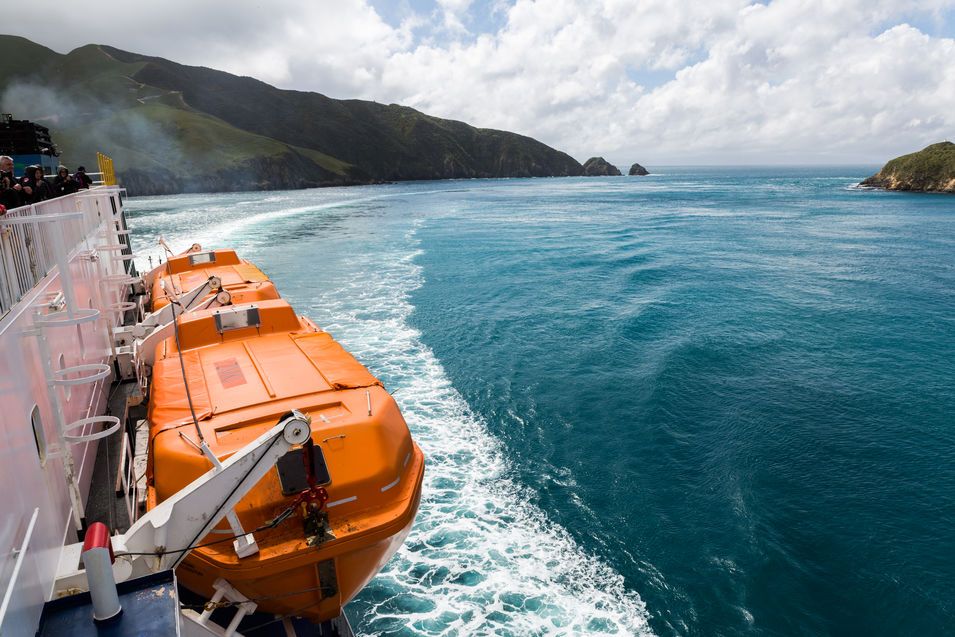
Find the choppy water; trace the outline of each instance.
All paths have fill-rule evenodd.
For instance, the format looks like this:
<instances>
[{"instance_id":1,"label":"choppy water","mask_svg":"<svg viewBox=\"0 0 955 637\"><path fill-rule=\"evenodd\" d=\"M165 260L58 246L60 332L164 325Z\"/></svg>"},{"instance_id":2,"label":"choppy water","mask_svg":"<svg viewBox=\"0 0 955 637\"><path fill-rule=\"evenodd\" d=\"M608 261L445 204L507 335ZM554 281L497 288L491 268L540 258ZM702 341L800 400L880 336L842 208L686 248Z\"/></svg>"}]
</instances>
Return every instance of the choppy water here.
<instances>
[{"instance_id":1,"label":"choppy water","mask_svg":"<svg viewBox=\"0 0 955 637\"><path fill-rule=\"evenodd\" d=\"M349 616L363 635L955 634L955 197L862 191L850 188L873 167L827 169L669 169L654 177L434 182L340 189L131 199L128 207L140 255L155 254L160 233L178 250L197 240L210 247L233 246L271 275L284 296L354 352L394 393L429 462L421 511L407 545L350 607Z\"/></svg>"}]
</instances>

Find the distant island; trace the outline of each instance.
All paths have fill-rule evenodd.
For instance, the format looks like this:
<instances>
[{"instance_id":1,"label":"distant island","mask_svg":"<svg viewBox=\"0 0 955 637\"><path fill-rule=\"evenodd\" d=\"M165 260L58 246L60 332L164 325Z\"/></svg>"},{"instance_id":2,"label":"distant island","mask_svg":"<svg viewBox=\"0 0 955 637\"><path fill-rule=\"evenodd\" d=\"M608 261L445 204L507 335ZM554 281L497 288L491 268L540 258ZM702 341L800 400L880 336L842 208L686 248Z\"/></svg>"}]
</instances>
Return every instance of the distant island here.
<instances>
[{"instance_id":1,"label":"distant island","mask_svg":"<svg viewBox=\"0 0 955 637\"><path fill-rule=\"evenodd\" d=\"M202 67L187 66L102 45L86 45L64 55L18 36L0 36L0 94L15 115L48 126L69 167L94 164L96 150L113 156L120 180L131 195L278 189L451 178L575 176L584 174L584 167L571 156L526 136L430 116L408 107L358 100L336 100L318 93L279 89L260 81Z\"/></svg>"},{"instance_id":2,"label":"distant island","mask_svg":"<svg viewBox=\"0 0 955 637\"><path fill-rule=\"evenodd\" d=\"M620 176L621 172L602 157L590 157L583 165L583 176Z\"/></svg>"},{"instance_id":3,"label":"distant island","mask_svg":"<svg viewBox=\"0 0 955 637\"><path fill-rule=\"evenodd\" d=\"M629 170L629 176L644 176L649 175L648 170L638 163L633 163Z\"/></svg>"},{"instance_id":4,"label":"distant island","mask_svg":"<svg viewBox=\"0 0 955 637\"><path fill-rule=\"evenodd\" d=\"M876 174L862 181L860 185L900 191L955 193L955 143L946 141L931 145L917 152L892 159Z\"/></svg>"}]
</instances>

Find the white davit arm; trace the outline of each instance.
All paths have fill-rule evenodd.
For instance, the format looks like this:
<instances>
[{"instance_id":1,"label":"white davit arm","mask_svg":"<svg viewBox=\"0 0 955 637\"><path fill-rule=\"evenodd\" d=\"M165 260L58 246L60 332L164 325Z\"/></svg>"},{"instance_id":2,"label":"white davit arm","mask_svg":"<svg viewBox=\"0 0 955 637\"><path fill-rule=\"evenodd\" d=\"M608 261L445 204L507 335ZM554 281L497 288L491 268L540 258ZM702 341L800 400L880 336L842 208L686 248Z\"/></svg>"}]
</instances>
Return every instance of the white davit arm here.
<instances>
[{"instance_id":1,"label":"white davit arm","mask_svg":"<svg viewBox=\"0 0 955 637\"><path fill-rule=\"evenodd\" d=\"M191 290L178 299L177 303L170 303L159 310L149 314L140 323L125 329L133 338L133 358L138 366L144 365L152 367L154 363L156 346L165 339L173 335L174 326L173 324L174 316L180 316L184 313L208 308L214 303L221 305L231 304L231 293L221 288L220 278L213 276L202 284ZM210 292L216 293L208 298L203 298Z\"/></svg>"},{"instance_id":2,"label":"white davit arm","mask_svg":"<svg viewBox=\"0 0 955 637\"><path fill-rule=\"evenodd\" d=\"M304 443L311 435L309 417L295 409L267 432L235 453L218 468L212 469L142 516L126 533L112 537L112 545L116 560L113 569L118 582L129 578L176 567L209 533L292 447ZM64 547L54 591L62 591L70 588L86 590L86 575L79 567L82 543Z\"/></svg>"},{"instance_id":3,"label":"white davit arm","mask_svg":"<svg viewBox=\"0 0 955 637\"><path fill-rule=\"evenodd\" d=\"M159 326L171 323L174 317L183 313L197 308L202 302L205 294L218 292L222 286L219 277L211 276L208 280L197 286L176 299L177 303L170 303L160 309L145 316L143 320L132 327L132 336L140 339L147 335L149 331Z\"/></svg>"}]
</instances>

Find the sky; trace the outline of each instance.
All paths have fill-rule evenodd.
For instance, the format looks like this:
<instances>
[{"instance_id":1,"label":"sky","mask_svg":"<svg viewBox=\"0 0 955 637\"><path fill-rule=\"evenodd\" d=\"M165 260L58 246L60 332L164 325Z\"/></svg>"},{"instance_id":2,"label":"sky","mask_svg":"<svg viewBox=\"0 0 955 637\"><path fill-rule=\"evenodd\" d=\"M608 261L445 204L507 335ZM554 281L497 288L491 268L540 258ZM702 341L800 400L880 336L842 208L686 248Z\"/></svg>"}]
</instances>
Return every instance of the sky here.
<instances>
[{"instance_id":1,"label":"sky","mask_svg":"<svg viewBox=\"0 0 955 637\"><path fill-rule=\"evenodd\" d=\"M888 159L955 136L955 0L579 0L233 0L229 2L84 0L83 11L47 11L40 20L32 12L5 12L0 32L24 36L62 53L91 42L254 77L279 87L411 106L429 114L532 136L581 160L599 155L624 168L635 161L648 166L674 164L880 164Z\"/></svg>"}]
</instances>

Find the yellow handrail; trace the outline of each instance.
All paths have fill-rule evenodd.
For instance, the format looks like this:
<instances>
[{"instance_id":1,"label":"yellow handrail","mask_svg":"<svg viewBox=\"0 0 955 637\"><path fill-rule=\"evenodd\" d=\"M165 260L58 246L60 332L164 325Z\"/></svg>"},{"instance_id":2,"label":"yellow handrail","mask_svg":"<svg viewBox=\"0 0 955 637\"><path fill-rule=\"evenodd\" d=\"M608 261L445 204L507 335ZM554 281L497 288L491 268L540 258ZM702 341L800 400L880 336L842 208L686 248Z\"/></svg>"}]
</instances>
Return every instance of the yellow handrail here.
<instances>
[{"instance_id":1,"label":"yellow handrail","mask_svg":"<svg viewBox=\"0 0 955 637\"><path fill-rule=\"evenodd\" d=\"M97 159L100 173L102 174L102 178L104 185L112 186L117 184L112 158L102 153L97 152Z\"/></svg>"}]
</instances>

